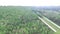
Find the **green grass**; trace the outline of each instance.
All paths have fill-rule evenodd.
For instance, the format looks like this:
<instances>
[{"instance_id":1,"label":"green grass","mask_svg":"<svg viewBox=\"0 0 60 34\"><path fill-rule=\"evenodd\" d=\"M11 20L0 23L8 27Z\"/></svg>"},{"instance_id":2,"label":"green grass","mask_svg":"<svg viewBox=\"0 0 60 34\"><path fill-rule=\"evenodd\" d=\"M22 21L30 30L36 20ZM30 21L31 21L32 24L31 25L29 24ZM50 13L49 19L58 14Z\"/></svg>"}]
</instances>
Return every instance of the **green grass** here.
<instances>
[{"instance_id":1,"label":"green grass","mask_svg":"<svg viewBox=\"0 0 60 34\"><path fill-rule=\"evenodd\" d=\"M60 31L55 32L57 33L53 33L56 34L60 34Z\"/></svg>"}]
</instances>

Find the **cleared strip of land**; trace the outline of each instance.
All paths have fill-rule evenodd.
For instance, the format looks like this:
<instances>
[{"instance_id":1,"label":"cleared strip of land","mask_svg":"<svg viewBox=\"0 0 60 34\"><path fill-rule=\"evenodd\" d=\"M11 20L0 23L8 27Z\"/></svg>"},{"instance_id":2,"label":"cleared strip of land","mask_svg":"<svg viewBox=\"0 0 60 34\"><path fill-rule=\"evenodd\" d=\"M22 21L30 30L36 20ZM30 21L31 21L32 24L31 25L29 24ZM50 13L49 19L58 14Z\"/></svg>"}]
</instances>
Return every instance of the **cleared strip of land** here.
<instances>
[{"instance_id":1,"label":"cleared strip of land","mask_svg":"<svg viewBox=\"0 0 60 34\"><path fill-rule=\"evenodd\" d=\"M57 31L60 30L59 26L48 19L49 18L43 17L43 21L44 20L51 26Z\"/></svg>"},{"instance_id":2,"label":"cleared strip of land","mask_svg":"<svg viewBox=\"0 0 60 34\"><path fill-rule=\"evenodd\" d=\"M54 25L58 28L60 29L60 26L59 26L52 21L47 18L43 16L43 18L50 22L50 23Z\"/></svg>"},{"instance_id":3,"label":"cleared strip of land","mask_svg":"<svg viewBox=\"0 0 60 34\"><path fill-rule=\"evenodd\" d=\"M52 27L44 20L40 17L38 16L39 19L44 23L51 29L55 32L57 31Z\"/></svg>"},{"instance_id":4,"label":"cleared strip of land","mask_svg":"<svg viewBox=\"0 0 60 34\"><path fill-rule=\"evenodd\" d=\"M60 30L60 26L59 26L52 21L45 17L41 14L38 12L35 13L37 14L39 19L44 23L51 29L55 32L59 31Z\"/></svg>"},{"instance_id":5,"label":"cleared strip of land","mask_svg":"<svg viewBox=\"0 0 60 34\"><path fill-rule=\"evenodd\" d=\"M51 29L55 32L59 31L60 30L60 26L59 26L47 18L43 16L41 17L37 17L43 22Z\"/></svg>"}]
</instances>

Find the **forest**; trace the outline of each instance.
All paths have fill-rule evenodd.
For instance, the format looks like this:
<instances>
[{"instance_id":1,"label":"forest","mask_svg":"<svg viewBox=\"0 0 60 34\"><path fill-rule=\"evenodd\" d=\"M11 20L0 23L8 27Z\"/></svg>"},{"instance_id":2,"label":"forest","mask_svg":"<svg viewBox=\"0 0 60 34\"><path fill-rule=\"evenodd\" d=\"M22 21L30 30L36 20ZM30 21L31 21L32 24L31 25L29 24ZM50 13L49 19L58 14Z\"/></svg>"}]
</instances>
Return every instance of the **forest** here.
<instances>
[{"instance_id":1,"label":"forest","mask_svg":"<svg viewBox=\"0 0 60 34\"><path fill-rule=\"evenodd\" d=\"M39 16L35 14L32 9L33 9L33 7L29 7L15 6L0 6L0 34L53 34L53 31L46 25L39 19L38 18L37 16Z\"/></svg>"}]
</instances>

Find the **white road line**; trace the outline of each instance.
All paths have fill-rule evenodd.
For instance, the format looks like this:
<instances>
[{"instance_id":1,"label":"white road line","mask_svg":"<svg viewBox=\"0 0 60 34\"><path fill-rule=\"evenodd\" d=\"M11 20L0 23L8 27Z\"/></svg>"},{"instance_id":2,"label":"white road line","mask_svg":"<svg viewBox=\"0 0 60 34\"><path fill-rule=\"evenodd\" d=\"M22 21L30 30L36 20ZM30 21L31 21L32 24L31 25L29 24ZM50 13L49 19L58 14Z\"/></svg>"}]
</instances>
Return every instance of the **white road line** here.
<instances>
[{"instance_id":1,"label":"white road line","mask_svg":"<svg viewBox=\"0 0 60 34\"><path fill-rule=\"evenodd\" d=\"M58 32L48 24L41 18L38 16L39 19L44 23L51 29L55 32Z\"/></svg>"}]
</instances>

